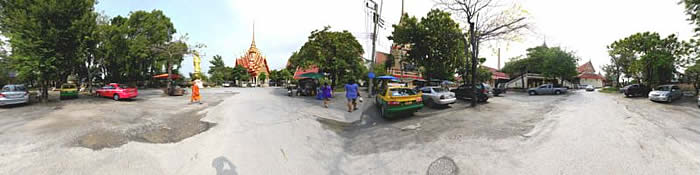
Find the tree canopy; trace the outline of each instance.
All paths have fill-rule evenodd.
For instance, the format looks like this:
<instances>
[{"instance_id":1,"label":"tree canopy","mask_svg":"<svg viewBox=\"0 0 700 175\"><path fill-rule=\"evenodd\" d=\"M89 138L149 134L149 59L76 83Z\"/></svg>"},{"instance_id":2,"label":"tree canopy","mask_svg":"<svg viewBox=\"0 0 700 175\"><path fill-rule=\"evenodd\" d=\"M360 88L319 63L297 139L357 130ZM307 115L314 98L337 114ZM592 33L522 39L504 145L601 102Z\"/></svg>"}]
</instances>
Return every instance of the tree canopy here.
<instances>
[{"instance_id":1,"label":"tree canopy","mask_svg":"<svg viewBox=\"0 0 700 175\"><path fill-rule=\"evenodd\" d=\"M302 46L300 50L294 53L290 59L290 63L292 67L298 67L307 68L311 66L318 66L320 73L327 73L330 77L331 83L334 88L338 81L345 82L350 79L358 80L367 72L362 57L363 51L362 47L356 39L350 32L346 31L339 32L331 31L329 25L320 30L314 30L308 38L308 41Z\"/></svg>"},{"instance_id":2,"label":"tree canopy","mask_svg":"<svg viewBox=\"0 0 700 175\"><path fill-rule=\"evenodd\" d=\"M607 47L611 56L611 64L618 69L620 74L624 74L626 77L630 77L648 85L653 86L669 82L674 79L674 76L677 72L677 68L681 67L686 61L683 60L688 53L688 49L689 45L685 42L680 42L674 34L662 39L659 33L645 32L634 34L614 42Z\"/></svg>"},{"instance_id":3,"label":"tree canopy","mask_svg":"<svg viewBox=\"0 0 700 175\"><path fill-rule=\"evenodd\" d=\"M578 73L576 70L578 59L572 52L565 51L559 47L548 47L545 45L527 49L527 53L525 58L516 58L506 62L502 70L504 72L513 75L518 75L526 73L538 73L550 78L558 78L562 80L572 80Z\"/></svg>"},{"instance_id":4,"label":"tree canopy","mask_svg":"<svg viewBox=\"0 0 700 175\"><path fill-rule=\"evenodd\" d=\"M408 52L407 62L414 63L425 69L424 76L429 79L454 79L454 75L457 70L465 67L466 62L465 58L465 42L459 24L452 20L449 13L436 9L432 9L427 15L419 21L414 17L410 17L404 13L403 20L397 25L393 25L394 30L389 38L398 44L409 44L411 49Z\"/></svg>"}]
</instances>

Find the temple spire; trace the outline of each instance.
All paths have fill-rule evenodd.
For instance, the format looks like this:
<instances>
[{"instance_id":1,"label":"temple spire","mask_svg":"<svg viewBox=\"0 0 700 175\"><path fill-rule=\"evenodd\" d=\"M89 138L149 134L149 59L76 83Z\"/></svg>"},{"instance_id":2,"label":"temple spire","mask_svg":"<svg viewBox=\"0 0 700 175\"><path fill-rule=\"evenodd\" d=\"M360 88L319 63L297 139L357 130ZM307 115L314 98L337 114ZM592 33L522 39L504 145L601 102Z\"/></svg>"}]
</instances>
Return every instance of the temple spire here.
<instances>
[{"instance_id":1,"label":"temple spire","mask_svg":"<svg viewBox=\"0 0 700 175\"><path fill-rule=\"evenodd\" d=\"M253 22L253 28L252 37L252 41L251 48L255 48L256 47L255 44L255 22Z\"/></svg>"}]
</instances>

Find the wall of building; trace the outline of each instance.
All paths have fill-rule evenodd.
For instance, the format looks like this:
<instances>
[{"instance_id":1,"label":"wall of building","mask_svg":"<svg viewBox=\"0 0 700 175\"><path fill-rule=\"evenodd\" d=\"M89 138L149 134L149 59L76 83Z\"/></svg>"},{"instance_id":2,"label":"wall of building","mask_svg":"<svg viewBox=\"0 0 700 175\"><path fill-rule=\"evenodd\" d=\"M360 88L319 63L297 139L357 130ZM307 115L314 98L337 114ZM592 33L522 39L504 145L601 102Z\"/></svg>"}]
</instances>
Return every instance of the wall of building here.
<instances>
[{"instance_id":1,"label":"wall of building","mask_svg":"<svg viewBox=\"0 0 700 175\"><path fill-rule=\"evenodd\" d=\"M580 79L580 84L583 85L591 85L597 88L599 88L603 87L603 81L599 79Z\"/></svg>"}]
</instances>

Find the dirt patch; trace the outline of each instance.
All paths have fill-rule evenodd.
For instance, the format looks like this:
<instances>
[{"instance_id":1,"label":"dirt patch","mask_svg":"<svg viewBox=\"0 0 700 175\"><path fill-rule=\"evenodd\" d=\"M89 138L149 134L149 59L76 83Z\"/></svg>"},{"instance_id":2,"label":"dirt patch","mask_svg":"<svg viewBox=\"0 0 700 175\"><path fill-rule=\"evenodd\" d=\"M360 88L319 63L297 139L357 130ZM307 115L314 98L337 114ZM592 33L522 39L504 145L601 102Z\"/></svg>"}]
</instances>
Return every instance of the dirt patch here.
<instances>
[{"instance_id":1,"label":"dirt patch","mask_svg":"<svg viewBox=\"0 0 700 175\"><path fill-rule=\"evenodd\" d=\"M152 124L149 124L122 132L116 132L105 129L99 129L92 131L85 135L78 137L75 142L78 146L88 148L95 150L100 150L106 148L115 148L132 141L147 143L173 143L181 141L185 139L206 131L217 124L214 123L199 121L206 116L206 112L201 111L207 108L202 108L200 109L173 115L161 122ZM215 106L224 100L219 100L208 105Z\"/></svg>"},{"instance_id":2,"label":"dirt patch","mask_svg":"<svg viewBox=\"0 0 700 175\"><path fill-rule=\"evenodd\" d=\"M99 130L86 135L81 136L77 140L77 145L95 150L100 150L104 148L115 148L127 143L128 141L127 137L123 134L109 131Z\"/></svg>"}]
</instances>

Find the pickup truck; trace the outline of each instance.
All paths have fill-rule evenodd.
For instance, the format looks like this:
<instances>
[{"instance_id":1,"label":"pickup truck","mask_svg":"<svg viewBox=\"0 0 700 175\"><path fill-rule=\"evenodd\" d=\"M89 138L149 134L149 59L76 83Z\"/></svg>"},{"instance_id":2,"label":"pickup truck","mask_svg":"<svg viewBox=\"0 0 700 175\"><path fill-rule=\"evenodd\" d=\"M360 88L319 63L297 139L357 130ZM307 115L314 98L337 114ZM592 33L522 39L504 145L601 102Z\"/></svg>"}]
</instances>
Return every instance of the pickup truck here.
<instances>
[{"instance_id":1,"label":"pickup truck","mask_svg":"<svg viewBox=\"0 0 700 175\"><path fill-rule=\"evenodd\" d=\"M532 88L528 89L528 94L531 95L551 94L559 95L567 92L567 89L565 88L561 88L553 86L555 85L549 84L545 84L536 88Z\"/></svg>"}]
</instances>

